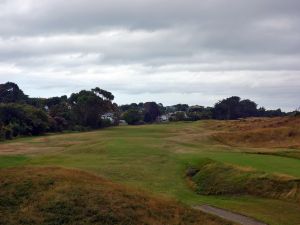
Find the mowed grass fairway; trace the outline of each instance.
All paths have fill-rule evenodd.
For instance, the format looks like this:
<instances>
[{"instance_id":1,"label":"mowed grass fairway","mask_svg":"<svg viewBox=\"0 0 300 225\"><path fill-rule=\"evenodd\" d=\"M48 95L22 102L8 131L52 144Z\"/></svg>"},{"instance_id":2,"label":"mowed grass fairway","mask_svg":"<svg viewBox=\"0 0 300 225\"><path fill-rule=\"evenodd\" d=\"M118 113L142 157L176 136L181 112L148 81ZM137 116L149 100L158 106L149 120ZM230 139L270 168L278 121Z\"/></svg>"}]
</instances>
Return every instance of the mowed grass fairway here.
<instances>
[{"instance_id":1,"label":"mowed grass fairway","mask_svg":"<svg viewBox=\"0 0 300 225\"><path fill-rule=\"evenodd\" d=\"M186 122L139 126L120 126L92 132L60 134L38 137L22 138L0 144L0 168L23 166L57 166L80 169L91 172L104 178L136 188L148 191L158 195L169 197L189 205L209 204L225 208L251 216L274 225L293 225L300 224L300 206L299 202L270 199L250 196L208 196L196 194L189 185L185 175L186 169L191 165L195 165L207 158L217 161L245 168L249 168L272 174L277 174L300 179L300 159L275 155L283 152L292 151L298 153L300 150L296 148L265 148L235 147L223 144L211 136L215 132L211 127L215 125L216 121L201 121L199 122ZM255 154L257 152L268 154Z\"/></svg>"}]
</instances>

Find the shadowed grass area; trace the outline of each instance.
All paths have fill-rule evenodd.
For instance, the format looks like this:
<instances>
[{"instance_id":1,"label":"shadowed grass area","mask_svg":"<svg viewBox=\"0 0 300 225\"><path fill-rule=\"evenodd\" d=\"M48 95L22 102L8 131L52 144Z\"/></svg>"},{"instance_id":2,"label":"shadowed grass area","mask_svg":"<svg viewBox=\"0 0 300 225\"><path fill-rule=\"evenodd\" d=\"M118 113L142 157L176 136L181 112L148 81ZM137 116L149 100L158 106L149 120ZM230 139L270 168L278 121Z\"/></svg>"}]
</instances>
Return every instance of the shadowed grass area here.
<instances>
[{"instance_id":1,"label":"shadowed grass area","mask_svg":"<svg viewBox=\"0 0 300 225\"><path fill-rule=\"evenodd\" d=\"M203 159L208 158L220 162L258 170L270 174L282 174L300 178L300 159L290 158L273 155L249 154L258 151L272 153L281 152L283 149L268 148L234 147L223 144L215 140L213 136L216 132L220 132L218 127L219 121L203 121L192 123L177 123L131 127L114 127L99 131L79 133L63 134L31 138L26 138L0 144L0 152L4 152L5 156L0 156L0 163L3 158L11 165L17 161L14 157L10 158L6 155L16 152L23 155L26 159L22 164L37 166L58 166L81 169L104 177L113 181L145 190L155 194L173 198L190 205L203 204L210 204L221 207L231 209L275 225L296 225L300 219L300 204L278 200L247 196L212 196L198 195L189 187L185 178L185 170L191 165L195 165ZM280 215L281 210L285 210L285 218Z\"/></svg>"},{"instance_id":2,"label":"shadowed grass area","mask_svg":"<svg viewBox=\"0 0 300 225\"><path fill-rule=\"evenodd\" d=\"M56 168L20 168L16 169L4 169L0 175L0 212L1 210L0 224L12 225L17 224L34 224L57 225L62 224L67 225L80 224L84 225L95 224L117 225L168 224L188 224L219 225L232 224L197 211L188 208L173 201L163 199L159 199L141 192L135 191L100 178L83 172Z\"/></svg>"},{"instance_id":3,"label":"shadowed grass area","mask_svg":"<svg viewBox=\"0 0 300 225\"><path fill-rule=\"evenodd\" d=\"M271 175L266 173L244 168L229 165L211 160L204 160L200 164L187 170L187 176L191 178L195 185L195 191L200 194L211 195L250 195L280 199L286 199L299 202L300 198L300 179L295 179L291 177L285 176Z\"/></svg>"}]
</instances>

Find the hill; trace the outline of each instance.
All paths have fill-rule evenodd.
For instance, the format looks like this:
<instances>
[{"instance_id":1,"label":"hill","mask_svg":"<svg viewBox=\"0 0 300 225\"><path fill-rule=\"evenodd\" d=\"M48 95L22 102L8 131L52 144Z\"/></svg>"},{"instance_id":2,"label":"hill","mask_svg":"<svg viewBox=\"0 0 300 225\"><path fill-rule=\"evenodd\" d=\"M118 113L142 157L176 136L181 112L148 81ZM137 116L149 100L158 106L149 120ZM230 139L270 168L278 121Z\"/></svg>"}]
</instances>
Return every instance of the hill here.
<instances>
[{"instance_id":1,"label":"hill","mask_svg":"<svg viewBox=\"0 0 300 225\"><path fill-rule=\"evenodd\" d=\"M258 129L264 131L267 138L270 133L264 130L283 129L297 129L296 124L299 118L291 117L267 119L253 118L245 120L229 121L220 121L210 120L194 122L184 122L135 126L129 126L111 127L103 130L88 132L65 133L38 137L28 137L5 142L0 144L0 175L4 178L8 167L33 166L49 167L57 166L67 168L74 168L90 172L111 181L150 193L158 197L166 196L190 206L206 204L226 209L252 217L271 225L299 225L300 217L299 188L292 188L299 184L300 172L300 162L297 156L299 149L295 147L272 147L286 139L290 140L287 134L275 139L272 145L265 141L255 147L255 136L249 136L252 141L230 144L216 138L220 135L235 133L241 136L252 129L254 135ZM207 159L211 160L209 164L199 168L200 172L193 180L195 184L186 180L185 171L192 166L199 166ZM295 144L299 143L296 134L293 138ZM77 187L76 183L81 181L74 180L73 186ZM198 191L190 187L196 184ZM207 185L202 186L204 178ZM285 141L284 146L288 146L289 142ZM251 190L244 183L252 186ZM262 193L262 187L266 193Z\"/></svg>"},{"instance_id":2,"label":"hill","mask_svg":"<svg viewBox=\"0 0 300 225\"><path fill-rule=\"evenodd\" d=\"M231 121L219 121L214 124L211 128L221 132L216 133L214 136L216 140L227 145L235 146L254 147L258 147L260 148L265 147L296 148L300 148L300 116L289 116L287 117L265 118L255 118L243 119Z\"/></svg>"},{"instance_id":3,"label":"hill","mask_svg":"<svg viewBox=\"0 0 300 225\"><path fill-rule=\"evenodd\" d=\"M7 169L1 171L0 176L0 224L6 225L21 224L38 224L51 225L68 224L73 225L104 224L108 225L125 224L131 225L152 224L187 224L224 225L229 223L197 211L185 207L175 202L152 197L144 193L129 189L87 173L76 170L70 170L51 167L53 168L29 168Z\"/></svg>"}]
</instances>

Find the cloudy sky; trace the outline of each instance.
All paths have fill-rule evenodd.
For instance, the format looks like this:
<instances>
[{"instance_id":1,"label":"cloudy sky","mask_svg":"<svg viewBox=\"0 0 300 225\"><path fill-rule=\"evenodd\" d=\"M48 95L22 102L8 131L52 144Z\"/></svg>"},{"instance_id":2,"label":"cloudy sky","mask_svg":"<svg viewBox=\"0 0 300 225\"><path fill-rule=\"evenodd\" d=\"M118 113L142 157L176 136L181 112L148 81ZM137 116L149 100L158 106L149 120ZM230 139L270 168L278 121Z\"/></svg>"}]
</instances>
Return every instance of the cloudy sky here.
<instances>
[{"instance_id":1,"label":"cloudy sky","mask_svg":"<svg viewBox=\"0 0 300 225\"><path fill-rule=\"evenodd\" d=\"M30 96L39 97L58 96L97 86L110 91L116 96L116 102L120 104L153 100L168 105L179 103L206 105L213 105L217 100L234 95L249 98L268 108L281 108L285 110L293 110L300 105L300 0L148 0L0 0L0 82L14 81Z\"/></svg>"}]
</instances>

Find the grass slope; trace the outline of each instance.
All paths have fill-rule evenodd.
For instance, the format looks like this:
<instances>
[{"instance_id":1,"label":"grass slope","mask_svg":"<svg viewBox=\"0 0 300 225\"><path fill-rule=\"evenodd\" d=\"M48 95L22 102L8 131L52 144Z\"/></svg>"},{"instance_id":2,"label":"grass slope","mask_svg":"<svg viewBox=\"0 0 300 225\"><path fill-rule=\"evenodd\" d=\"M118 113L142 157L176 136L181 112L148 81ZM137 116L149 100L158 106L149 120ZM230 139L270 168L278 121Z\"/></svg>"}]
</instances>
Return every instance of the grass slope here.
<instances>
[{"instance_id":1,"label":"grass slope","mask_svg":"<svg viewBox=\"0 0 300 225\"><path fill-rule=\"evenodd\" d=\"M258 118L246 119L228 122L220 122L217 129L223 130L223 132L217 133L214 137L219 141L229 145L236 146L266 147L275 147L296 148L300 148L300 116L289 116L291 117L265 118Z\"/></svg>"},{"instance_id":2,"label":"grass slope","mask_svg":"<svg viewBox=\"0 0 300 225\"><path fill-rule=\"evenodd\" d=\"M250 195L280 199L292 200L300 203L300 180L285 176L271 175L264 172L254 171L256 170L242 168L210 160L204 160L201 164L196 167L191 168L187 170L187 174L195 184L195 191L200 194L213 195Z\"/></svg>"},{"instance_id":3,"label":"grass slope","mask_svg":"<svg viewBox=\"0 0 300 225\"><path fill-rule=\"evenodd\" d=\"M0 144L0 167L11 167L23 165L39 166L59 166L71 168L76 168L88 171L116 182L121 183L151 192L160 197L165 196L170 197L190 205L203 204L209 204L225 208L251 216L273 225L299 225L300 217L300 204L293 202L250 196L209 196L196 194L187 184L185 177L185 170L191 165L196 165L206 158L240 167L252 169L272 175L289 176L300 179L300 159L274 155L286 151L298 153L299 149L276 148L265 146L258 148L251 146L230 146L219 141L214 138L216 134L234 129L226 125L235 123L230 121L201 121L192 123L176 123L157 125L117 127L92 132L52 135L33 138L24 138Z\"/></svg>"},{"instance_id":4,"label":"grass slope","mask_svg":"<svg viewBox=\"0 0 300 225\"><path fill-rule=\"evenodd\" d=\"M172 201L150 197L144 193L135 191L112 183L108 181L86 173L74 170L69 170L57 168L20 168L18 169L4 169L0 175L0 224L6 225L23 224L67 225L82 224L86 225L90 224L113 225L122 224L126 225L159 224L192 224L219 225L232 224L197 211L187 208Z\"/></svg>"}]
</instances>

